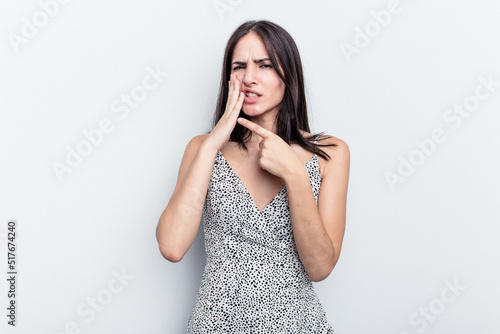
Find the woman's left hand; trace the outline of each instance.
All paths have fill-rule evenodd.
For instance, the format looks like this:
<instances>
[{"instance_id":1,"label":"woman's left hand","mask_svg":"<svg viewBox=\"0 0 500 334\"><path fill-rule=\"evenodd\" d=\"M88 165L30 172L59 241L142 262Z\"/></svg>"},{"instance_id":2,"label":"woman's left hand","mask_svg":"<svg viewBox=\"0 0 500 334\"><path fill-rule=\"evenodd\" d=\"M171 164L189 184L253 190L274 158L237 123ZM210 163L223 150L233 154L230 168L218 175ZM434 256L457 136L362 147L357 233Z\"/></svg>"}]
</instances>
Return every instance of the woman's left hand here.
<instances>
[{"instance_id":1,"label":"woman's left hand","mask_svg":"<svg viewBox=\"0 0 500 334\"><path fill-rule=\"evenodd\" d=\"M281 178L286 182L287 176L293 175L300 168L304 168L298 156L284 140L272 132L244 118L239 117L237 121L240 124L253 132L263 138L259 145L260 150L258 162L261 167L271 173Z\"/></svg>"}]
</instances>

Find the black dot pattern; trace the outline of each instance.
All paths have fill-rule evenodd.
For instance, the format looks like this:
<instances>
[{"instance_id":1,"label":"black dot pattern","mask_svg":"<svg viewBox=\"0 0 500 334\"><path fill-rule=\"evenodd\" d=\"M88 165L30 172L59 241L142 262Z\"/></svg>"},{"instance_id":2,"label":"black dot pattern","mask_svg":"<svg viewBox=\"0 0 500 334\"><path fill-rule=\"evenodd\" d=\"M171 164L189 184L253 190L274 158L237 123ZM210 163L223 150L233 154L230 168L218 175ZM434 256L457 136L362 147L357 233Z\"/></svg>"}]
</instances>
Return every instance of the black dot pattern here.
<instances>
[{"instance_id":1,"label":"black dot pattern","mask_svg":"<svg viewBox=\"0 0 500 334\"><path fill-rule=\"evenodd\" d=\"M203 211L203 223L205 242L206 262L199 289L198 296L189 320L186 333L335 333L328 322L327 316L315 292L311 281L298 255L293 235L286 187L282 188L272 201L260 212L247 189L219 151L216 156ZM321 177L316 153L305 166L309 174L311 185L316 202L319 193Z\"/></svg>"}]
</instances>

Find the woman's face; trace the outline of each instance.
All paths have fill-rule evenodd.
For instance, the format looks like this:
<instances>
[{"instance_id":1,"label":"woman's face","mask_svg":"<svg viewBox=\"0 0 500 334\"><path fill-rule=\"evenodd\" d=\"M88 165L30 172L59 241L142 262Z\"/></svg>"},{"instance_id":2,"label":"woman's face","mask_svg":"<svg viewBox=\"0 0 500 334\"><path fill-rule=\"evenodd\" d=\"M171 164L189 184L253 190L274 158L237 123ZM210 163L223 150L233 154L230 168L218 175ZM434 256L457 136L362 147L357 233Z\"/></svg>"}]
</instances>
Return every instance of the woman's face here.
<instances>
[{"instance_id":1,"label":"woman's face","mask_svg":"<svg viewBox=\"0 0 500 334\"><path fill-rule=\"evenodd\" d=\"M236 75L241 84L241 91L245 92L245 97L242 109L245 114L251 117L259 116L267 112L274 117L283 98L285 89L285 85L273 67L263 41L256 33L250 32L239 40L234 49L231 67L231 73Z\"/></svg>"}]
</instances>

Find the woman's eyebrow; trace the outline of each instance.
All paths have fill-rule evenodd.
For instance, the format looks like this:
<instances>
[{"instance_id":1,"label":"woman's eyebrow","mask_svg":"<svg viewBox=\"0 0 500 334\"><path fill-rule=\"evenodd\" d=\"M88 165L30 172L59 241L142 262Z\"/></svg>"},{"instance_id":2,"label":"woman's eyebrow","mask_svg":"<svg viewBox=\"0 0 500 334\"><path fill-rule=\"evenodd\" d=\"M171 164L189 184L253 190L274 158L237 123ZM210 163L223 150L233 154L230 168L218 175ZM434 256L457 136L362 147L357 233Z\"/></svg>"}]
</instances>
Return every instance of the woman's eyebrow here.
<instances>
[{"instance_id":1,"label":"woman's eyebrow","mask_svg":"<svg viewBox=\"0 0 500 334\"><path fill-rule=\"evenodd\" d=\"M270 58L264 58L260 59L256 59L255 58L254 63L261 63L265 61L270 61ZM242 61L235 61L231 64L242 65L246 65L246 62Z\"/></svg>"},{"instance_id":2,"label":"woman's eyebrow","mask_svg":"<svg viewBox=\"0 0 500 334\"><path fill-rule=\"evenodd\" d=\"M255 59L254 62L256 63L260 63L265 61L269 61L271 59L267 58L263 58L261 59Z\"/></svg>"}]
</instances>

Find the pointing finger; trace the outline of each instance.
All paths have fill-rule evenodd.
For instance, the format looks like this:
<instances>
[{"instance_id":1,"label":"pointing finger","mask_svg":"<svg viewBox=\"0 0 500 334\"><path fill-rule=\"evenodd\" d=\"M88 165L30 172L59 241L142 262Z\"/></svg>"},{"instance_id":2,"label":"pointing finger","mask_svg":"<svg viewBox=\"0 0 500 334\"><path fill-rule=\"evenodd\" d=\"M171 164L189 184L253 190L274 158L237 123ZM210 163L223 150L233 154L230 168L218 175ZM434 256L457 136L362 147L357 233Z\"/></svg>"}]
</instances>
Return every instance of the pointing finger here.
<instances>
[{"instance_id":1,"label":"pointing finger","mask_svg":"<svg viewBox=\"0 0 500 334\"><path fill-rule=\"evenodd\" d=\"M255 123L252 122L244 118L239 117L241 118L238 118L238 122L243 126L254 132L260 136L264 138L268 137L273 134L273 133Z\"/></svg>"}]
</instances>

